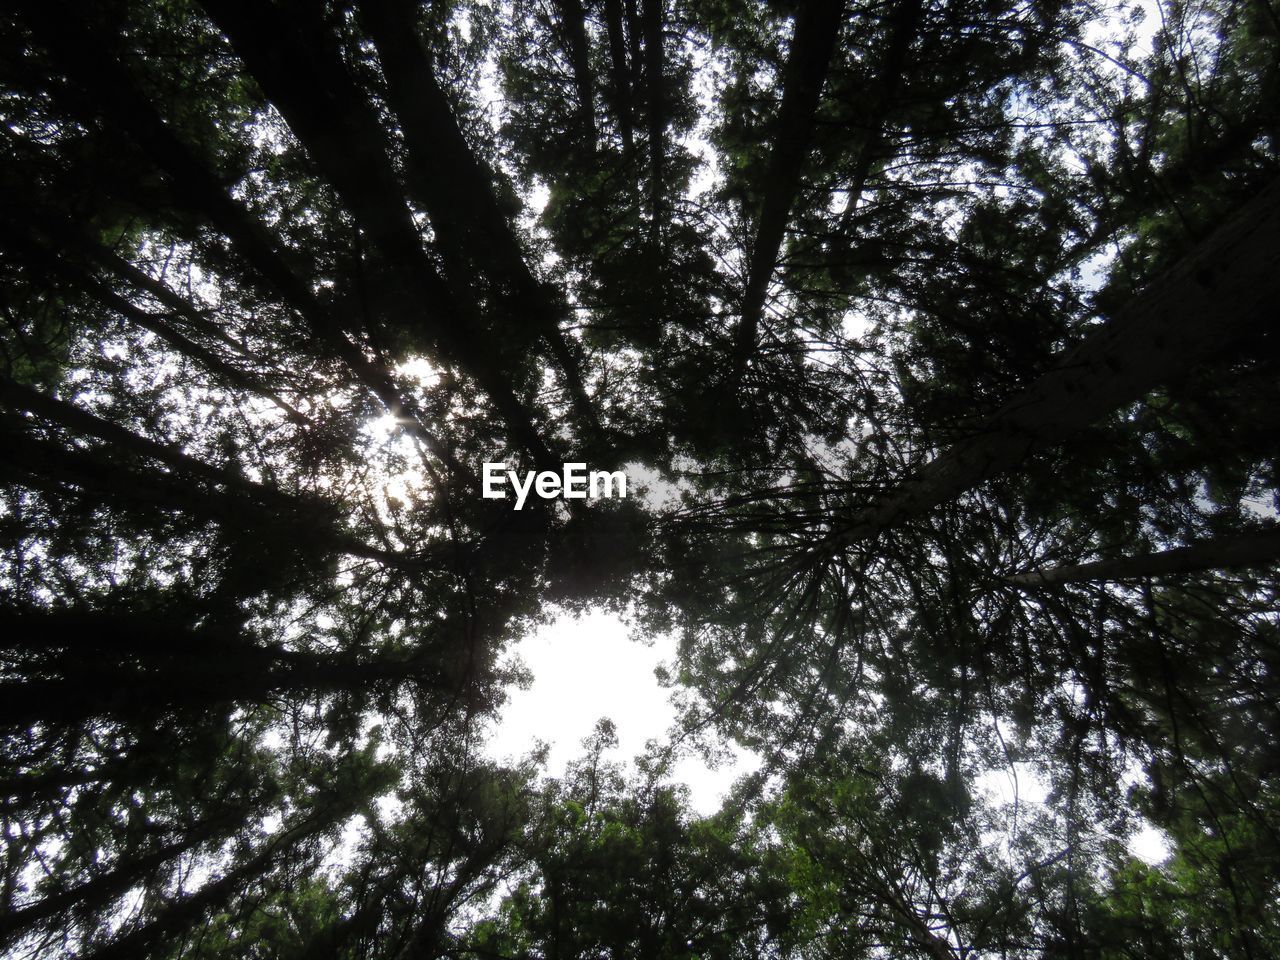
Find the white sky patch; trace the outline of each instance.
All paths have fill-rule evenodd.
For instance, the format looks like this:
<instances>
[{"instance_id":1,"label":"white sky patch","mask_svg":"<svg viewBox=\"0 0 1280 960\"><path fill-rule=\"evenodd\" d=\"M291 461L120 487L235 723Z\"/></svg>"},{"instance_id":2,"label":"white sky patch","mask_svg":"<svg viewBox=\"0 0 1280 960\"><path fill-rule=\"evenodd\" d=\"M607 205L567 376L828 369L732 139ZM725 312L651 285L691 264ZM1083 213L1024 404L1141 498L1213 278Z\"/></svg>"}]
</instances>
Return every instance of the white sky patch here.
<instances>
[{"instance_id":1,"label":"white sky patch","mask_svg":"<svg viewBox=\"0 0 1280 960\"><path fill-rule=\"evenodd\" d=\"M1000 806L1009 807L1016 803L1021 807L1040 806L1046 803L1049 793L1049 783L1034 762L1018 761L1005 768L990 770L977 778L977 785L988 801ZM1135 814L1138 827L1126 838L1126 848L1130 855L1152 866L1163 864L1173 854L1173 844L1165 831ZM1126 783L1137 783L1146 779L1139 766L1133 765L1124 778Z\"/></svg>"},{"instance_id":2,"label":"white sky patch","mask_svg":"<svg viewBox=\"0 0 1280 960\"><path fill-rule=\"evenodd\" d=\"M1143 59L1149 58L1153 52L1155 34L1161 29L1164 21L1160 0L1137 0L1131 3L1114 5L1086 24L1084 38L1086 42L1107 54L1117 54L1121 52L1126 33L1134 39L1137 55Z\"/></svg>"},{"instance_id":3,"label":"white sky patch","mask_svg":"<svg viewBox=\"0 0 1280 960\"><path fill-rule=\"evenodd\" d=\"M424 388L433 386L439 380L439 375L437 367L424 357L415 356L399 364L394 370L397 374L411 379Z\"/></svg>"},{"instance_id":4,"label":"white sky patch","mask_svg":"<svg viewBox=\"0 0 1280 960\"><path fill-rule=\"evenodd\" d=\"M1240 500L1240 507L1248 514L1258 519L1269 520L1280 519L1280 513L1277 509L1277 501L1275 497L1265 498L1267 497L1246 496Z\"/></svg>"},{"instance_id":5,"label":"white sky patch","mask_svg":"<svg viewBox=\"0 0 1280 960\"><path fill-rule=\"evenodd\" d=\"M659 636L650 647L632 640L621 616L597 609L579 617L566 612L515 644L507 656L517 655L535 679L528 690L512 690L484 752L495 761L513 760L531 752L539 740L549 745L547 774L562 777L569 763L583 754L581 741L591 734L597 720L606 716L615 723L619 746L614 758L629 760L644 752L646 740L665 740L677 715L668 690L660 686L654 672L661 662L675 658L675 638ZM676 762L673 779L689 785L691 806L701 815L714 812L737 777L758 768L759 759L743 751L734 749L735 761L711 770L700 757L689 755Z\"/></svg>"},{"instance_id":6,"label":"white sky patch","mask_svg":"<svg viewBox=\"0 0 1280 960\"><path fill-rule=\"evenodd\" d=\"M692 43L687 46L694 68L692 85L699 107L698 119L694 127L682 141L682 145L699 160L686 194L688 199L697 199L713 192L720 184L722 179L718 154L709 141L710 132L719 119L717 97L724 84L725 65L706 46Z\"/></svg>"},{"instance_id":7,"label":"white sky patch","mask_svg":"<svg viewBox=\"0 0 1280 960\"><path fill-rule=\"evenodd\" d=\"M1165 832L1148 822L1128 839L1127 848L1130 854L1149 865L1160 865L1172 855L1173 846Z\"/></svg>"},{"instance_id":8,"label":"white sky patch","mask_svg":"<svg viewBox=\"0 0 1280 960\"><path fill-rule=\"evenodd\" d=\"M1048 794L1048 784L1035 768L1034 764L1024 761L1018 761L1004 768L999 768L986 772L977 779L979 790L988 792L996 804L1007 805L1017 802L1023 804L1044 804Z\"/></svg>"},{"instance_id":9,"label":"white sky patch","mask_svg":"<svg viewBox=\"0 0 1280 960\"><path fill-rule=\"evenodd\" d=\"M550 188L544 183L538 180L524 198L529 217L534 220L541 216L550 201Z\"/></svg>"},{"instance_id":10,"label":"white sky patch","mask_svg":"<svg viewBox=\"0 0 1280 960\"><path fill-rule=\"evenodd\" d=\"M628 493L641 499L648 510L659 513L679 505L681 494L690 491L692 487L689 483L678 478L673 480L661 472L646 465L632 462L624 465L624 470L629 482ZM673 647L668 656L674 653Z\"/></svg>"}]
</instances>

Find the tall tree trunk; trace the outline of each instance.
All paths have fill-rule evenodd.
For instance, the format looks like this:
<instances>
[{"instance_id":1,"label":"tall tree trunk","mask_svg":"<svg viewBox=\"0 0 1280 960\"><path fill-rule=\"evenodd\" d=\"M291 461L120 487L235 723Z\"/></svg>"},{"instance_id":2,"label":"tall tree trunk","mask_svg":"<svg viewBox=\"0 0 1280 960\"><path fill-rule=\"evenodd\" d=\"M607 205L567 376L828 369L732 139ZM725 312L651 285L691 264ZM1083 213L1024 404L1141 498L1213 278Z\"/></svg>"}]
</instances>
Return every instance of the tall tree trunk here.
<instances>
[{"instance_id":1,"label":"tall tree trunk","mask_svg":"<svg viewBox=\"0 0 1280 960\"><path fill-rule=\"evenodd\" d=\"M1242 535L1197 541L1182 547L1108 560L1049 568L1008 577L1007 582L1016 586L1034 588L1069 583L1120 581L1219 570L1270 566L1280 561L1280 527Z\"/></svg>"},{"instance_id":2,"label":"tall tree trunk","mask_svg":"<svg viewBox=\"0 0 1280 960\"><path fill-rule=\"evenodd\" d=\"M244 0L203 0L203 4L330 183L335 187L370 246L378 252L389 305L404 329L422 328L443 358L454 361L478 382L503 417L513 435L542 469L552 469L559 464L534 426L533 418L516 395L502 359L511 355L484 333L474 307L440 278L422 246L391 160L390 144L370 104L355 85L317 11L295 5L287 16L275 7Z\"/></svg>"},{"instance_id":3,"label":"tall tree trunk","mask_svg":"<svg viewBox=\"0 0 1280 960\"><path fill-rule=\"evenodd\" d=\"M661 249L665 214L664 208L665 186L664 168L665 162L665 139L666 117L663 93L663 72L664 68L663 31L664 0L642 0L642 23L647 96L647 123L650 164L650 187L651 239L655 246Z\"/></svg>"},{"instance_id":4,"label":"tall tree trunk","mask_svg":"<svg viewBox=\"0 0 1280 960\"><path fill-rule=\"evenodd\" d=\"M82 277L76 285L124 318L160 337L176 352L200 365L232 386L271 402L294 424L301 427L313 426L313 422L274 390L256 377L234 365L178 330L164 319L136 306L109 288L90 277Z\"/></svg>"},{"instance_id":5,"label":"tall tree trunk","mask_svg":"<svg viewBox=\"0 0 1280 960\"><path fill-rule=\"evenodd\" d=\"M736 382L757 346L758 329L768 285L777 262L790 213L800 188L802 169L810 149L814 119L842 23L845 0L811 0L800 7L783 80L783 97L775 123L770 156L757 217L740 320L735 333L734 357Z\"/></svg>"},{"instance_id":6,"label":"tall tree trunk","mask_svg":"<svg viewBox=\"0 0 1280 960\"><path fill-rule=\"evenodd\" d=\"M1280 300L1280 181L1275 182L1233 215L1096 332L1059 358L1055 366L985 421L969 439L957 442L888 494L855 515L819 545L820 550L865 541L914 516L919 515L1018 465L1029 455L1057 443L1205 361L1231 353L1245 339L1276 328L1275 303Z\"/></svg>"},{"instance_id":7,"label":"tall tree trunk","mask_svg":"<svg viewBox=\"0 0 1280 960\"><path fill-rule=\"evenodd\" d=\"M254 375L234 365L215 351L192 339L165 318L140 308L89 273L72 264L70 244L64 243L59 253L55 253L41 242L30 238L13 237L8 252L20 257L30 265L52 276L61 275L73 289L87 294L125 319L158 336L179 354L193 361L232 386L272 402L292 422L301 427L311 426L313 422ZM167 292L184 305L175 311L186 324L197 327L201 332L242 352L242 348L172 291ZM118 277L134 282L135 275L150 281L144 292L154 295L153 287L163 287L126 262L115 257Z\"/></svg>"},{"instance_id":8,"label":"tall tree trunk","mask_svg":"<svg viewBox=\"0 0 1280 960\"><path fill-rule=\"evenodd\" d=\"M158 509L169 509L219 524L230 531L258 530L282 543L372 559L392 567L417 570L434 566L432 560L373 547L339 530L332 506L322 501L293 497L197 460L154 441L133 434L73 406L29 391L40 400L15 404L19 409L33 409L64 424L81 424L80 432L174 467L171 472L140 470L108 452L110 448L78 449L32 438L21 419L0 415L0 436L7 445L6 458L0 465L0 475L28 487L63 496L68 484L100 500L152 514ZM0 384L0 393L13 389Z\"/></svg>"},{"instance_id":9,"label":"tall tree trunk","mask_svg":"<svg viewBox=\"0 0 1280 960\"><path fill-rule=\"evenodd\" d=\"M246 497L193 485L189 479L159 471L146 472L131 468L97 448L90 450L68 447L31 437L24 419L5 415L0 417L0 436L6 444L6 458L0 465L0 474L26 486L55 493L65 493L64 485L71 485L103 501L155 511L169 509L181 511L193 517L227 524L233 529L252 527L257 521L278 518L278 511Z\"/></svg>"},{"instance_id":10,"label":"tall tree trunk","mask_svg":"<svg viewBox=\"0 0 1280 960\"><path fill-rule=\"evenodd\" d=\"M849 182L847 204L840 217L840 227L844 233L852 233L861 195L865 190L873 166L878 159L888 137L888 128L898 90L907 74L906 61L912 42L918 34L922 10L922 0L904 0L892 6L883 54L872 87L861 100L866 104L865 118L862 122L865 132Z\"/></svg>"},{"instance_id":11,"label":"tall tree trunk","mask_svg":"<svg viewBox=\"0 0 1280 960\"><path fill-rule=\"evenodd\" d=\"M386 77L388 101L401 123L409 154L410 189L425 209L446 243L441 246L446 257L470 260L497 286L504 322L514 335L524 328L545 340L562 372L578 418L587 426L596 423L596 413L584 385L580 364L560 326L566 310L532 274L518 240L499 205L494 188L494 174L471 152L446 96L437 83L429 54L417 36L415 19L416 5L398 0L366 0L361 6L362 19L376 48Z\"/></svg>"},{"instance_id":12,"label":"tall tree trunk","mask_svg":"<svg viewBox=\"0 0 1280 960\"><path fill-rule=\"evenodd\" d=\"M101 418L76 405L41 393L0 374L0 402L12 409L30 412L65 428L74 436L87 436L106 442L115 450L164 464L177 474L212 483L231 493L240 495L266 506L305 513L323 509L322 501L307 502L301 498L252 481L228 467L212 465L189 455L177 448L140 435Z\"/></svg>"},{"instance_id":13,"label":"tall tree trunk","mask_svg":"<svg viewBox=\"0 0 1280 960\"><path fill-rule=\"evenodd\" d=\"M625 0L628 51L629 55L631 89L635 90L642 74L643 53L641 39L643 31L639 6L640 0ZM646 90L641 90L640 95L642 101L647 101L648 94Z\"/></svg>"},{"instance_id":14,"label":"tall tree trunk","mask_svg":"<svg viewBox=\"0 0 1280 960\"><path fill-rule=\"evenodd\" d=\"M610 62L614 104L625 154L629 156L633 148L633 122L630 81L623 22L623 11L621 0L605 0L605 12L610 54Z\"/></svg>"},{"instance_id":15,"label":"tall tree trunk","mask_svg":"<svg viewBox=\"0 0 1280 960\"><path fill-rule=\"evenodd\" d=\"M17 729L37 723L69 725L96 717L147 718L166 711L202 710L215 706L264 702L283 693L367 692L412 681L425 688L454 688L445 673L445 657L433 647L410 653L320 653L284 649L277 644L262 643L232 627L187 624L166 614L115 614L90 610L0 611L10 651L37 666L42 679L0 682L0 726Z\"/></svg>"},{"instance_id":16,"label":"tall tree trunk","mask_svg":"<svg viewBox=\"0 0 1280 960\"><path fill-rule=\"evenodd\" d=\"M239 529L257 524L274 528L296 526L293 539L399 567L421 568L420 559L377 548L339 530L333 507L322 500L284 492L249 479L228 467L211 465L176 448L129 431L82 408L39 392L0 375L0 403L15 410L30 412L79 436L90 436L107 444L111 456L76 448L65 449L29 437L26 430L0 429L13 443L6 473L62 481L134 502L146 497L156 497L154 507L163 504L198 517L207 517ZM115 459L119 453L162 463L170 470L163 472L142 472Z\"/></svg>"},{"instance_id":17,"label":"tall tree trunk","mask_svg":"<svg viewBox=\"0 0 1280 960\"><path fill-rule=\"evenodd\" d=\"M594 102L594 83L591 71L589 46L585 23L585 13L581 0L557 0L556 4L567 41L567 49L579 103L579 115L584 134L593 150L597 139L597 129Z\"/></svg>"},{"instance_id":18,"label":"tall tree trunk","mask_svg":"<svg viewBox=\"0 0 1280 960\"><path fill-rule=\"evenodd\" d=\"M364 350L350 339L339 320L314 297L304 276L298 273L261 222L230 196L216 175L175 134L156 112L151 101L136 89L126 71L107 53L109 44L86 27L78 10L67 10L59 4L23 0L38 37L49 46L59 67L86 92L72 95L72 107L95 123L99 113L129 136L171 181L174 197L184 208L208 219L229 238L235 250L261 280L267 291L298 312L325 343L432 454L466 477L465 467L457 463L448 449L424 425L415 405L401 394L389 373L366 356ZM499 409L510 411L509 403Z\"/></svg>"}]
</instances>

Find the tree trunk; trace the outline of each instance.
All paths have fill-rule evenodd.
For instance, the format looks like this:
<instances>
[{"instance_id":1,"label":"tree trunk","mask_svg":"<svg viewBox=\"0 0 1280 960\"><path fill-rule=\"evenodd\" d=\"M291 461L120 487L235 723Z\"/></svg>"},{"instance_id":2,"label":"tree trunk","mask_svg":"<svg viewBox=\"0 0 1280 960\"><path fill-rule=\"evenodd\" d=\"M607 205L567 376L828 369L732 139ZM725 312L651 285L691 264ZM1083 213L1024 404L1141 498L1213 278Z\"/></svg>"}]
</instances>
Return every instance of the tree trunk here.
<instances>
[{"instance_id":1,"label":"tree trunk","mask_svg":"<svg viewBox=\"0 0 1280 960\"><path fill-rule=\"evenodd\" d=\"M403 329L424 331L442 358L455 362L484 389L516 439L542 469L552 469L559 463L535 428L533 418L517 396L501 360L507 353L483 331L473 306L441 279L423 248L391 162L390 144L371 106L353 82L332 40L314 10L293 7L288 16L274 7L243 0L204 0L203 4L329 182L335 187L368 243L377 251L385 285L385 303Z\"/></svg>"},{"instance_id":2,"label":"tree trunk","mask_svg":"<svg viewBox=\"0 0 1280 960\"><path fill-rule=\"evenodd\" d=\"M585 26L585 13L581 0L556 0L567 42L567 49L579 102L579 115L584 134L593 150L597 139L597 132L594 103L594 84L591 71L588 38Z\"/></svg>"},{"instance_id":3,"label":"tree trunk","mask_svg":"<svg viewBox=\"0 0 1280 960\"><path fill-rule=\"evenodd\" d=\"M405 555L369 545L339 529L333 507L323 501L293 497L191 458L163 445L134 434L69 405L37 394L40 404L18 404L23 407L45 406L52 411L62 407L62 423L73 423L83 417L87 425L79 431L142 456L154 458L173 467L173 472L137 470L101 448L82 450L32 438L23 419L0 415L0 437L7 445L5 462L0 463L0 477L56 495L65 495L68 484L101 501L139 510L146 516L164 508L222 525L228 532L257 530L279 544L312 548L371 559L392 567L418 570L436 565L424 555Z\"/></svg>"},{"instance_id":4,"label":"tree trunk","mask_svg":"<svg viewBox=\"0 0 1280 960\"><path fill-rule=\"evenodd\" d=\"M767 288L779 255L789 216L800 187L802 169L809 152L815 115L841 27L845 0L813 0L801 6L784 75L782 100L774 126L771 151L756 223L756 231L751 251L741 317L735 333L735 382L754 352Z\"/></svg>"},{"instance_id":5,"label":"tree trunk","mask_svg":"<svg viewBox=\"0 0 1280 960\"><path fill-rule=\"evenodd\" d=\"M1278 180L1226 220L1219 228L1078 346L1060 356L1059 363L989 418L969 439L957 442L892 491L852 517L824 540L823 548L862 542L956 497L985 480L1013 468L1031 454L1055 444L1207 360L1230 354L1245 339L1276 328L1275 304L1280 298L1280 184Z\"/></svg>"},{"instance_id":6,"label":"tree trunk","mask_svg":"<svg viewBox=\"0 0 1280 960\"><path fill-rule=\"evenodd\" d=\"M1088 563L1049 568L1008 577L1006 582L1021 587L1035 588L1067 583L1119 581L1204 572L1222 569L1240 569L1271 566L1280 560L1280 527L1237 536L1197 541L1185 546L1150 553Z\"/></svg>"},{"instance_id":7,"label":"tree trunk","mask_svg":"<svg viewBox=\"0 0 1280 960\"><path fill-rule=\"evenodd\" d=\"M196 710L238 703L260 703L284 693L361 692L412 681L426 688L449 688L443 656L435 648L408 654L397 652L363 656L355 652L325 653L289 650L275 644L261 643L231 627L196 626L167 614L123 614L73 609L69 610L0 611L0 620L10 652L37 666L42 679L0 682L0 726L16 729L38 723L70 724L101 716L124 718L150 717L168 710Z\"/></svg>"},{"instance_id":8,"label":"tree trunk","mask_svg":"<svg viewBox=\"0 0 1280 960\"><path fill-rule=\"evenodd\" d=\"M165 319L139 307L93 276L87 267L75 263L69 254L75 253L98 264L145 293L159 300L187 325L244 355L244 348L176 293L109 251L101 248L92 248L64 224L54 224L34 211L22 210L29 222L40 219L39 229L21 237L13 232L6 238L11 245L9 252L37 270L64 278L71 287L89 295L121 316L160 337L179 353L248 393L270 400L295 424L305 427L312 424L308 418L253 375L235 366L216 353L174 327Z\"/></svg>"},{"instance_id":9,"label":"tree trunk","mask_svg":"<svg viewBox=\"0 0 1280 960\"><path fill-rule=\"evenodd\" d=\"M208 219L229 238L236 252L262 281L268 292L298 312L366 387L436 456L455 470L474 480L435 436L425 428L413 404L401 395L389 373L367 358L363 349L349 338L337 318L314 298L306 278L296 272L263 225L229 195L216 176L180 141L155 111L151 101L136 89L126 72L108 53L102 38L90 33L76 13L61 14L62 8L55 4L43 4L28 0L28 14L40 37L50 47L59 66L88 93L73 106L95 123L97 112L128 135L171 181L174 197L184 208ZM510 413L510 403L498 405L502 411Z\"/></svg>"},{"instance_id":10,"label":"tree trunk","mask_svg":"<svg viewBox=\"0 0 1280 960\"><path fill-rule=\"evenodd\" d=\"M562 372L578 418L587 426L596 422L595 408L585 390L580 365L560 327L565 312L533 274L518 241L497 200L493 173L471 152L447 98L436 81L430 57L417 37L413 3L366 0L361 7L362 20L377 50L386 77L388 102L400 120L409 153L410 190L426 210L442 238L441 253L461 273L470 275L472 262L495 284L505 324L513 335L542 336Z\"/></svg>"},{"instance_id":11,"label":"tree trunk","mask_svg":"<svg viewBox=\"0 0 1280 960\"><path fill-rule=\"evenodd\" d=\"M650 186L651 238L655 246L661 247L665 214L664 209L665 181L664 177L666 120L663 87L664 56L663 51L663 0L642 0L642 23L647 96L647 123L650 164Z\"/></svg>"},{"instance_id":12,"label":"tree trunk","mask_svg":"<svg viewBox=\"0 0 1280 960\"><path fill-rule=\"evenodd\" d=\"M41 393L0 374L0 402L12 409L27 411L64 428L73 436L94 438L105 442L114 450L165 464L175 474L210 483L266 506L285 511L315 512L324 508L322 501L308 502L301 498L255 482L227 467L213 465L186 454L176 447L147 438L101 418L76 405Z\"/></svg>"},{"instance_id":13,"label":"tree trunk","mask_svg":"<svg viewBox=\"0 0 1280 960\"><path fill-rule=\"evenodd\" d=\"M633 148L634 135L629 72L623 23L623 12L621 0L605 0L605 11L610 53L610 60L614 105L625 154L629 156Z\"/></svg>"},{"instance_id":14,"label":"tree trunk","mask_svg":"<svg viewBox=\"0 0 1280 960\"><path fill-rule=\"evenodd\" d=\"M99 911L137 886L146 882L163 866L181 855L229 834L239 827L252 812L251 808L242 808L190 828L181 839L163 845L151 851L132 856L123 862L114 863L109 870L71 888L47 895L0 917L0 946L9 946L27 931L70 910L83 911L87 909Z\"/></svg>"},{"instance_id":15,"label":"tree trunk","mask_svg":"<svg viewBox=\"0 0 1280 960\"><path fill-rule=\"evenodd\" d=\"M625 0L625 6L627 29L628 58L630 66L629 72L631 88L635 91L642 75L643 52L641 44L642 29L639 5L640 0ZM648 95L647 90L640 89L640 97L642 101L647 100Z\"/></svg>"},{"instance_id":16,"label":"tree trunk","mask_svg":"<svg viewBox=\"0 0 1280 960\"><path fill-rule=\"evenodd\" d=\"M843 232L852 233L861 195L864 191L873 165L887 138L887 128L897 92L906 74L906 59L912 43L918 32L921 14L921 0L906 0L893 7L883 54L874 82L864 101L868 104L867 115L863 123L865 133L849 183L847 204L840 217L840 225Z\"/></svg>"}]
</instances>

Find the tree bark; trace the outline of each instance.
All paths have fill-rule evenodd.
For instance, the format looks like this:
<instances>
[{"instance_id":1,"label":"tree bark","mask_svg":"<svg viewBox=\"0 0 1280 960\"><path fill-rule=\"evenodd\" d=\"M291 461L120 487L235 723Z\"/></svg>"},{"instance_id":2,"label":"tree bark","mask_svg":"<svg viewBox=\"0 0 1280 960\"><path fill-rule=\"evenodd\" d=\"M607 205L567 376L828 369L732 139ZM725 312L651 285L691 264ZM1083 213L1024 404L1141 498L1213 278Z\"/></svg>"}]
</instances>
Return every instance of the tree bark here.
<instances>
[{"instance_id":1,"label":"tree bark","mask_svg":"<svg viewBox=\"0 0 1280 960\"><path fill-rule=\"evenodd\" d=\"M1276 328L1275 304L1280 298L1280 181L1276 181L1243 207L1081 344L1061 355L1055 366L985 421L972 436L953 445L888 494L849 519L823 541L826 546L848 545L866 540L954 498L987 479L1011 469L1033 453L1057 443L1205 361L1231 353L1245 339Z\"/></svg>"},{"instance_id":2,"label":"tree bark","mask_svg":"<svg viewBox=\"0 0 1280 960\"><path fill-rule=\"evenodd\" d=\"M51 442L33 439L20 421L0 417L0 435L9 445L7 461L0 465L0 474L30 487L61 494L66 483L107 500L142 506L148 513L160 506L224 524L228 530L292 528L292 542L313 544L351 556L365 557L394 568L417 570L438 566L423 553L405 553L378 548L340 530L335 506L321 499L294 495L255 482L226 469L207 464L171 447L138 435L74 406L21 386L0 376L0 404L37 413L79 435L91 436L113 447L166 464L173 472L148 472L129 466L100 449L65 448ZM206 482L222 490L200 486Z\"/></svg>"},{"instance_id":3,"label":"tree bark","mask_svg":"<svg viewBox=\"0 0 1280 960\"><path fill-rule=\"evenodd\" d=\"M47 395L16 382L0 373L0 402L14 409L27 411L64 427L74 435L92 437L103 441L116 449L165 464L177 474L208 482L267 506L279 509L308 512L324 507L321 501L309 503L296 496L257 483L227 468L209 464L185 453L177 448L140 435L101 418L76 405Z\"/></svg>"},{"instance_id":4,"label":"tree bark","mask_svg":"<svg viewBox=\"0 0 1280 960\"><path fill-rule=\"evenodd\" d=\"M809 153L816 112L841 27L845 0L812 0L800 7L784 75L782 100L774 126L771 152L758 212L739 324L735 333L735 382L756 348L758 329L768 285L779 255L791 209L799 192L803 165Z\"/></svg>"},{"instance_id":5,"label":"tree bark","mask_svg":"<svg viewBox=\"0 0 1280 960\"><path fill-rule=\"evenodd\" d=\"M79 10L66 10L58 4L27 0L26 7L32 26L54 54L60 68L86 92L73 106L95 123L97 113L126 133L170 181L174 197L187 209L207 219L228 237L237 253L262 282L268 292L304 318L316 334L350 368L360 382L435 456L472 482L475 475L453 458L450 450L426 428L414 405L402 395L388 372L366 356L364 350L348 336L341 322L312 295L307 279L295 271L288 256L280 250L262 223L231 197L216 175L175 135L106 49L109 45L87 28ZM497 404L501 411L509 412L509 405Z\"/></svg>"},{"instance_id":6,"label":"tree bark","mask_svg":"<svg viewBox=\"0 0 1280 960\"><path fill-rule=\"evenodd\" d=\"M1008 583L1019 587L1036 588L1068 583L1121 581L1231 569L1241 569L1270 566L1280 561L1280 527L1237 536L1197 541L1182 547L1108 560L1049 568L1006 577Z\"/></svg>"},{"instance_id":7,"label":"tree bark","mask_svg":"<svg viewBox=\"0 0 1280 960\"><path fill-rule=\"evenodd\" d=\"M140 508L147 515L166 508L220 524L230 531L260 530L276 537L287 534L286 542L367 558L392 567L417 570L436 565L420 555L406 555L374 547L338 529L336 512L330 503L293 496L200 461L163 444L135 434L71 405L0 378L0 401L18 409L31 410L82 435L90 436L139 456L165 463L172 471L143 471L97 448L91 450L65 447L31 437L22 420L0 416L0 436L7 444L6 461L0 465L0 473L19 484L60 495L68 484L107 502Z\"/></svg>"},{"instance_id":8,"label":"tree bark","mask_svg":"<svg viewBox=\"0 0 1280 960\"><path fill-rule=\"evenodd\" d=\"M581 0L557 0L556 4L567 40L567 49L579 103L579 115L584 134L593 150L597 139L597 128L594 103L594 81L591 73L588 38L585 25L585 12Z\"/></svg>"},{"instance_id":9,"label":"tree bark","mask_svg":"<svg viewBox=\"0 0 1280 960\"><path fill-rule=\"evenodd\" d=\"M625 154L629 156L633 148L633 123L629 69L626 48L621 0L605 0L605 12L610 54L611 80L613 88L614 108L616 113Z\"/></svg>"},{"instance_id":10,"label":"tree bark","mask_svg":"<svg viewBox=\"0 0 1280 960\"><path fill-rule=\"evenodd\" d=\"M120 614L84 609L0 611L0 619L11 653L37 666L41 679L0 682L0 726L15 729L38 723L72 724L96 717L139 718L169 711L199 710L213 706L262 702L284 693L356 693L413 681L426 688L451 688L441 653L434 649L363 656L353 652L328 654L285 649L277 644L263 643L231 626L195 625L168 614Z\"/></svg>"},{"instance_id":11,"label":"tree bark","mask_svg":"<svg viewBox=\"0 0 1280 960\"><path fill-rule=\"evenodd\" d=\"M861 195L864 191L873 165L887 138L887 125L894 106L894 99L905 76L907 55L918 31L922 8L921 0L905 0L893 6L882 59L875 76L873 85L866 97L868 105L863 142L860 147L848 187L849 192L847 204L840 217L841 230L849 234L853 229Z\"/></svg>"},{"instance_id":12,"label":"tree bark","mask_svg":"<svg viewBox=\"0 0 1280 960\"><path fill-rule=\"evenodd\" d=\"M661 247L665 214L664 209L665 181L664 175L666 118L663 91L664 54L663 49L663 0L642 0L641 19L644 41L644 55L647 97L647 124L650 165L650 186L651 238L656 247Z\"/></svg>"},{"instance_id":13,"label":"tree bark","mask_svg":"<svg viewBox=\"0 0 1280 960\"><path fill-rule=\"evenodd\" d=\"M376 48L386 77L388 102L400 120L409 155L409 188L425 209L442 238L441 253L460 275L470 275L473 262L495 285L504 322L513 335L524 333L543 337L562 372L578 418L587 426L597 423L595 411L584 385L580 364L560 326L565 312L530 270L520 243L501 209L493 187L494 175L470 150L447 97L436 81L430 57L416 34L415 5L398 0L366 0L361 5L361 18Z\"/></svg>"},{"instance_id":14,"label":"tree bark","mask_svg":"<svg viewBox=\"0 0 1280 960\"><path fill-rule=\"evenodd\" d=\"M506 352L482 330L473 306L441 279L423 248L390 158L390 144L371 106L354 84L329 34L310 8L293 7L287 17L275 7L243 0L204 0L203 5L226 35L266 95L277 108L328 181L334 185L364 236L381 256L388 305L405 329L422 328L443 358L455 362L482 386L516 439L543 470L559 464L535 428L533 419L517 396L500 360Z\"/></svg>"},{"instance_id":15,"label":"tree bark","mask_svg":"<svg viewBox=\"0 0 1280 960\"><path fill-rule=\"evenodd\" d=\"M87 294L122 317L159 337L179 354L214 374L227 384L250 394L270 401L295 425L305 428L313 425L310 419L253 374L236 366L218 353L179 330L166 318L139 307L93 276L70 262L67 246L59 256L33 242L21 243L22 251L8 250L31 265L52 275L61 275L69 286L78 292ZM202 316L183 300L185 310L173 310L188 324L198 326L201 331L223 343L230 341L233 348L242 353L243 349ZM125 269L146 277L137 268L120 260L118 276L126 277Z\"/></svg>"}]
</instances>

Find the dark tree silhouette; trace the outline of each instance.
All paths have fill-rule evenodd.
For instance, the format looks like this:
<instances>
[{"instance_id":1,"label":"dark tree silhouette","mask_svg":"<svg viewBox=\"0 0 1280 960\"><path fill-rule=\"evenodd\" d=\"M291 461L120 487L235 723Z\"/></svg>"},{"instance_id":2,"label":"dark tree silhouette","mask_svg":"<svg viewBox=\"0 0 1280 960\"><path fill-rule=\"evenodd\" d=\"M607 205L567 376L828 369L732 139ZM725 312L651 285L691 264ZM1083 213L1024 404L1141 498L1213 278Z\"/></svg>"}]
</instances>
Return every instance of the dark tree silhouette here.
<instances>
[{"instance_id":1,"label":"dark tree silhouette","mask_svg":"<svg viewBox=\"0 0 1280 960\"><path fill-rule=\"evenodd\" d=\"M15 957L641 958L1270 956L1280 952L1280 755L1276 428L1280 425L1280 19L1267 3L1203 0L1160 7L973 0L730 3L723 0L351 0L16 0L0 14L0 560L0 949ZM554 610L598 607L679 644L664 672L681 708L670 737L624 767L605 719L562 775L539 752L502 764L487 758L484 741L519 673L503 654ZM652 478L653 496L555 503L481 498L481 464L500 460L521 471L581 462ZM760 759L711 815L698 814L673 762L727 738ZM1154 829L1168 854L1154 864L1135 856L1132 837Z\"/></svg>"}]
</instances>

